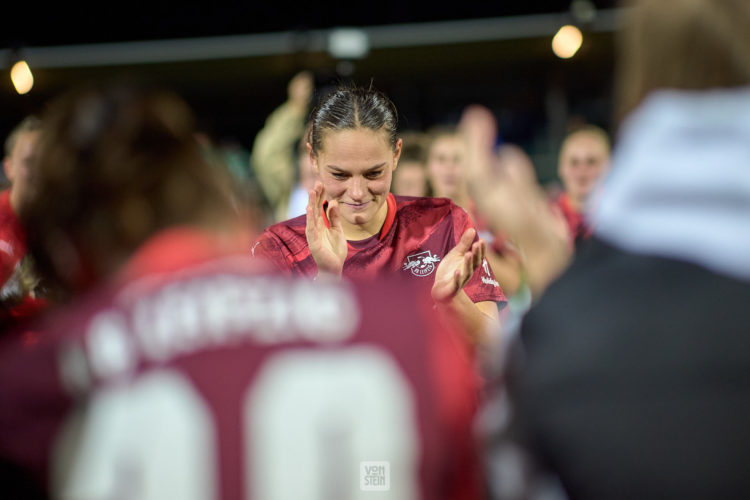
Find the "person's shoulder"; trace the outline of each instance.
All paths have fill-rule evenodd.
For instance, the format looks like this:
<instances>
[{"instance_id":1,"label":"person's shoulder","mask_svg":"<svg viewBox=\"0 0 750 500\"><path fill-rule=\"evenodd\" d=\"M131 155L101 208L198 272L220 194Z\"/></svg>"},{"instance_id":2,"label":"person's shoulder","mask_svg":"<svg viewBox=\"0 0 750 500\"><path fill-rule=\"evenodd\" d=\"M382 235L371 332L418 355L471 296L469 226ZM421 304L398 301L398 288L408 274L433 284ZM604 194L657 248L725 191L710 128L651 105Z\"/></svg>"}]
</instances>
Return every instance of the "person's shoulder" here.
<instances>
[{"instance_id":1,"label":"person's shoulder","mask_svg":"<svg viewBox=\"0 0 750 500\"><path fill-rule=\"evenodd\" d=\"M637 302L644 294L639 290L652 280L651 257L628 252L616 247L597 237L592 237L584 242L576 251L570 264L546 289L533 309L536 314L529 314L527 318L546 317L551 324L563 317L574 318L584 303L586 308L593 308L594 303L601 309L605 303L618 303L622 305L632 300Z\"/></svg>"},{"instance_id":2,"label":"person's shoulder","mask_svg":"<svg viewBox=\"0 0 750 500\"><path fill-rule=\"evenodd\" d=\"M306 219L306 215L305 214L282 221L271 224L264 229L261 234L261 237L274 235L281 238L299 236L305 237Z\"/></svg>"},{"instance_id":3,"label":"person's shoulder","mask_svg":"<svg viewBox=\"0 0 750 500\"><path fill-rule=\"evenodd\" d=\"M455 215L457 210L463 210L447 198L415 197L410 197L396 196L398 206L397 215L400 224L402 228L410 228L416 226L423 232L426 228L436 227L444 222L456 219Z\"/></svg>"},{"instance_id":4,"label":"person's shoulder","mask_svg":"<svg viewBox=\"0 0 750 500\"><path fill-rule=\"evenodd\" d=\"M72 301L61 304L45 298L27 300L23 306L27 309L12 311L13 318L8 327L0 337L2 341L0 348L4 354L23 356L33 362L42 358L46 359L43 353L55 348L65 346L84 345L87 335L108 329L116 323L111 322L116 315L112 307L113 287L109 284L102 284L81 293ZM60 362L67 362L64 358Z\"/></svg>"},{"instance_id":5,"label":"person's shoulder","mask_svg":"<svg viewBox=\"0 0 750 500\"><path fill-rule=\"evenodd\" d=\"M453 204L452 200L448 198L442 197L425 197L407 196L395 195L396 200L400 203L407 204L411 204L433 206L444 206Z\"/></svg>"},{"instance_id":6,"label":"person's shoulder","mask_svg":"<svg viewBox=\"0 0 750 500\"><path fill-rule=\"evenodd\" d=\"M295 254L304 253L308 247L306 235L306 216L303 215L290 219L272 224L263 229L252 244L251 249L251 255L257 257L265 255L266 257L271 256L273 260L278 257L277 253L287 254L290 252Z\"/></svg>"},{"instance_id":7,"label":"person's shoulder","mask_svg":"<svg viewBox=\"0 0 750 500\"><path fill-rule=\"evenodd\" d=\"M4 189L0 191L0 213L5 213L10 211L10 188Z\"/></svg>"},{"instance_id":8,"label":"person's shoulder","mask_svg":"<svg viewBox=\"0 0 750 500\"><path fill-rule=\"evenodd\" d=\"M442 209L447 211L452 210L457 206L448 198L424 197L417 197L394 195L399 210L411 210L415 211L436 210Z\"/></svg>"}]
</instances>

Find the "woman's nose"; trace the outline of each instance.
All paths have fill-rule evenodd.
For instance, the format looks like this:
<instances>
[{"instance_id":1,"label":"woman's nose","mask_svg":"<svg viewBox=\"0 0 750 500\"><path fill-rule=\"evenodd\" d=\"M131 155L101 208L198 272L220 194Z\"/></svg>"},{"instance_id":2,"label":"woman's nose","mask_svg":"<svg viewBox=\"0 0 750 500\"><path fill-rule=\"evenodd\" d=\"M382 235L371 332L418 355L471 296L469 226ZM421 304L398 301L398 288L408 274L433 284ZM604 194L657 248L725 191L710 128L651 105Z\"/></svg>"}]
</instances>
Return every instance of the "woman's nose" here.
<instances>
[{"instance_id":1,"label":"woman's nose","mask_svg":"<svg viewBox=\"0 0 750 500\"><path fill-rule=\"evenodd\" d=\"M349 193L351 198L355 201L359 201L364 197L366 190L366 182L364 178L360 177L352 177L349 188Z\"/></svg>"}]
</instances>

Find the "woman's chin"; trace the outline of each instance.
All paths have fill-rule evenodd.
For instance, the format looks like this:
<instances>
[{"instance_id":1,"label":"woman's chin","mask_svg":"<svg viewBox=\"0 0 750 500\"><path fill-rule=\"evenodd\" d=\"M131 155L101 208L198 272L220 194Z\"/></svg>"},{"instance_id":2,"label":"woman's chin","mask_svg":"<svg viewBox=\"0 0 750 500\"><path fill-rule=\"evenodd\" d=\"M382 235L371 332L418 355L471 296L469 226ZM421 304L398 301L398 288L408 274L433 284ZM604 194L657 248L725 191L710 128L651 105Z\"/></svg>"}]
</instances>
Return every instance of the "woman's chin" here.
<instances>
[{"instance_id":1,"label":"woman's chin","mask_svg":"<svg viewBox=\"0 0 750 500\"><path fill-rule=\"evenodd\" d=\"M367 224L370 220L371 218L365 214L359 213L356 214L353 214L352 218L351 216L351 223L354 225L361 226Z\"/></svg>"}]
</instances>

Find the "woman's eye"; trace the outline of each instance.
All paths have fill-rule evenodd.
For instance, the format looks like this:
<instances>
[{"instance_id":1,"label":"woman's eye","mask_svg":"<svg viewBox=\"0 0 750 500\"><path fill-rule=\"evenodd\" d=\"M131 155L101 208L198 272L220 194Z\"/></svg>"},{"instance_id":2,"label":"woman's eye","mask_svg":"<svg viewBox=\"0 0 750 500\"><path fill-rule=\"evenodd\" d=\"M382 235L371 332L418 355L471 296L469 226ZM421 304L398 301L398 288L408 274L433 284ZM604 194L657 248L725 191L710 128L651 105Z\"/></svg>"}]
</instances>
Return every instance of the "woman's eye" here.
<instances>
[{"instance_id":1,"label":"woman's eye","mask_svg":"<svg viewBox=\"0 0 750 500\"><path fill-rule=\"evenodd\" d=\"M332 173L332 176L335 178L333 179L342 180L346 178L346 174L340 173Z\"/></svg>"},{"instance_id":2,"label":"woman's eye","mask_svg":"<svg viewBox=\"0 0 750 500\"><path fill-rule=\"evenodd\" d=\"M366 177L369 179L374 179L378 177L382 174L382 170L380 171L376 171L367 173L365 176Z\"/></svg>"}]
</instances>

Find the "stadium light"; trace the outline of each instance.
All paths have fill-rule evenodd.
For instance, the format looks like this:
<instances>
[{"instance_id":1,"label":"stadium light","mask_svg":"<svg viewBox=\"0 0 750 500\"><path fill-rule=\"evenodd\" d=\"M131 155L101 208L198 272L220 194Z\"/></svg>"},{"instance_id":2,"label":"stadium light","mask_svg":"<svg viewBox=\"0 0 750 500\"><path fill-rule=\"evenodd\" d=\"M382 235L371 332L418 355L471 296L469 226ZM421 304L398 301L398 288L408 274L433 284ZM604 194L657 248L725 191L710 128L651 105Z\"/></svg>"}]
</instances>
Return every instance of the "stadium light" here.
<instances>
[{"instance_id":1,"label":"stadium light","mask_svg":"<svg viewBox=\"0 0 750 500\"><path fill-rule=\"evenodd\" d=\"M576 26L570 25L566 25L561 27L552 39L552 49L556 56L560 58L567 59L573 57L582 45L583 37L581 32Z\"/></svg>"},{"instance_id":2,"label":"stadium light","mask_svg":"<svg viewBox=\"0 0 750 500\"><path fill-rule=\"evenodd\" d=\"M12 67L10 73L11 80L15 89L16 89L17 93L22 95L27 93L32 89L34 82L33 74L25 60L19 60Z\"/></svg>"}]
</instances>

